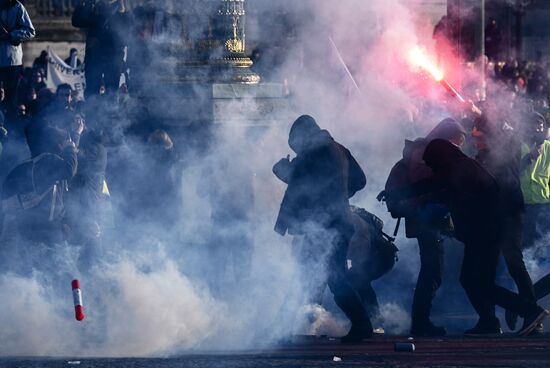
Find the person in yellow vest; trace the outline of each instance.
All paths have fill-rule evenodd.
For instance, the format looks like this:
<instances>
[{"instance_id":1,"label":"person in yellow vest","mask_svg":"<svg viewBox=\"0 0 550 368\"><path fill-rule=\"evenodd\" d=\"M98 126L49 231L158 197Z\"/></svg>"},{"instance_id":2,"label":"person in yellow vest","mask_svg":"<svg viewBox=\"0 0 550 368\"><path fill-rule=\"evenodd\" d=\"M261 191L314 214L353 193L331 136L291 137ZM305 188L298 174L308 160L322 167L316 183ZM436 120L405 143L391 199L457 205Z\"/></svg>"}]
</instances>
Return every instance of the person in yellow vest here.
<instances>
[{"instance_id":1,"label":"person in yellow vest","mask_svg":"<svg viewBox=\"0 0 550 368\"><path fill-rule=\"evenodd\" d=\"M534 111L527 122L522 149L521 174L520 178L525 204L525 216L523 238L523 249L534 247L543 240L545 236L550 230L550 143L548 139L548 128L544 116ZM550 273L533 284L535 295L538 301L550 293ZM506 311L506 321L515 325L518 316L508 311ZM535 332L543 333L543 327L540 323Z\"/></svg>"}]
</instances>

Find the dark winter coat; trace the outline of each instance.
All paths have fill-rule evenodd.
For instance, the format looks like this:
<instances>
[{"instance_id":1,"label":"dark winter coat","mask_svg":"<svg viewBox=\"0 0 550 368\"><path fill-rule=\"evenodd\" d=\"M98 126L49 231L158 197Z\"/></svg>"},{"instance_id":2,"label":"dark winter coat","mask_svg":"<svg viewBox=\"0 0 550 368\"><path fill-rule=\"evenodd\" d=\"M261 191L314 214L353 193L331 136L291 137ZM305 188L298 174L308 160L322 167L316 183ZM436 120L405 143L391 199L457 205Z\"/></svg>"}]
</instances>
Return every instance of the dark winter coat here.
<instances>
[{"instance_id":1,"label":"dark winter coat","mask_svg":"<svg viewBox=\"0 0 550 368\"><path fill-rule=\"evenodd\" d=\"M298 149L296 137L303 133L291 131L289 142L297 152L297 156L292 162L292 169L277 221L276 231L284 235L287 230L292 234L302 234L306 231L303 227L310 223L317 225L323 228L332 228L352 234L354 229L349 206L349 198L366 185L366 178L363 172L349 151L333 139L327 131L314 130L303 134L304 141L300 142Z\"/></svg>"},{"instance_id":2,"label":"dark winter coat","mask_svg":"<svg viewBox=\"0 0 550 368\"><path fill-rule=\"evenodd\" d=\"M495 178L476 161L469 158L457 147L445 140L436 139L427 145L423 158L425 162L433 170L434 175L416 186L416 193L435 191L441 191L440 200L449 207L455 227L455 236L464 243L469 243L474 239L482 237L492 241L496 238L498 229L497 222L499 187Z\"/></svg>"},{"instance_id":3,"label":"dark winter coat","mask_svg":"<svg viewBox=\"0 0 550 368\"><path fill-rule=\"evenodd\" d=\"M86 41L85 64L87 68L93 66L90 64L102 64L106 63L119 64L123 62L125 44L124 40L125 36L129 30L129 15L117 11L117 5L113 6L103 1L98 1L93 7L90 2L85 6L80 5L76 7L72 17L72 25L77 28L82 28L86 30Z\"/></svg>"}]
</instances>

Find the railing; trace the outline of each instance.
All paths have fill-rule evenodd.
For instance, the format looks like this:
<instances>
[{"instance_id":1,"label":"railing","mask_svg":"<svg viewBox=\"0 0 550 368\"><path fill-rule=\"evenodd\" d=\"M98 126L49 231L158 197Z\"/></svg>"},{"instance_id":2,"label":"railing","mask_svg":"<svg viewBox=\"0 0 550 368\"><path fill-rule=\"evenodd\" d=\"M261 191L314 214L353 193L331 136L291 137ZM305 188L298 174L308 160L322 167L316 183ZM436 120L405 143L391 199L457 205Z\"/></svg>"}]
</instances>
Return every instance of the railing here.
<instances>
[{"instance_id":1,"label":"railing","mask_svg":"<svg viewBox=\"0 0 550 368\"><path fill-rule=\"evenodd\" d=\"M58 17L62 18L67 17L71 17L73 12L76 5L80 0L35 0L35 6L36 14L41 17L45 17L49 18L54 17Z\"/></svg>"},{"instance_id":2,"label":"railing","mask_svg":"<svg viewBox=\"0 0 550 368\"><path fill-rule=\"evenodd\" d=\"M51 18L55 17L60 18L71 18L74 8L83 0L36 0L32 1L28 0L24 3L34 3L35 12L37 16L47 18ZM125 5L128 10L132 9L137 6L144 2L142 0L125 0Z\"/></svg>"}]
</instances>

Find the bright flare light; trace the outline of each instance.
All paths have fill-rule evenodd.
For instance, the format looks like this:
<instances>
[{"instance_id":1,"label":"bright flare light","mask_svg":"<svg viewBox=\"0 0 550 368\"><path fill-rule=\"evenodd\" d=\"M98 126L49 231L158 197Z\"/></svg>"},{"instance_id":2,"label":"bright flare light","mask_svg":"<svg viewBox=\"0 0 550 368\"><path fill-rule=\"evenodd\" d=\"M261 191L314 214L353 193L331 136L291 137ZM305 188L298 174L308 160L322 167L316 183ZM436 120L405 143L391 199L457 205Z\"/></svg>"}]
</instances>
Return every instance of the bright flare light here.
<instances>
[{"instance_id":1,"label":"bright flare light","mask_svg":"<svg viewBox=\"0 0 550 368\"><path fill-rule=\"evenodd\" d=\"M444 77L443 73L439 70L423 51L420 47L416 46L409 51L409 59L411 63L415 66L423 69L426 71L438 82L442 81Z\"/></svg>"},{"instance_id":2,"label":"bright flare light","mask_svg":"<svg viewBox=\"0 0 550 368\"><path fill-rule=\"evenodd\" d=\"M467 103L463 96L448 82L444 78L443 72L439 70L433 62L429 58L420 47L416 46L410 50L408 55L410 63L414 66L422 69L429 73L435 80L444 87L451 96L459 100L463 104ZM481 115L482 111L473 103L470 100L471 110L476 114Z\"/></svg>"}]
</instances>

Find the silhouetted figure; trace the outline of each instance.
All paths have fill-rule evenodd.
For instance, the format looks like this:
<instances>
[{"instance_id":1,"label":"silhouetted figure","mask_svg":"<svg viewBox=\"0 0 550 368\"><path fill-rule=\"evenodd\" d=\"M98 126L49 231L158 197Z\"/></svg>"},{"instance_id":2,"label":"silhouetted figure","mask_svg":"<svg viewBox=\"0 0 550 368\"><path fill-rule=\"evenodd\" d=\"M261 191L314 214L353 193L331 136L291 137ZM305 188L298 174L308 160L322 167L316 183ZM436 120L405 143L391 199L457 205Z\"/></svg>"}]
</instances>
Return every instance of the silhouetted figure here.
<instances>
[{"instance_id":1,"label":"silhouetted figure","mask_svg":"<svg viewBox=\"0 0 550 368\"><path fill-rule=\"evenodd\" d=\"M294 122L289 135L289 145L297 155L293 160L283 159L274 166L273 171L280 179L288 184L281 206L275 229L281 235L288 233L300 239L301 259L309 280L320 276L316 286L327 284L334 295L335 302L352 322L350 333L342 338L343 342L359 341L372 335L372 326L367 312L358 294L351 284L347 270L347 254L349 242L354 232L348 199L365 186L366 180L363 172L348 150L333 140L327 131L321 130L313 118L309 116L302 116ZM320 275L326 275L324 281Z\"/></svg>"},{"instance_id":2,"label":"silhouetted figure","mask_svg":"<svg viewBox=\"0 0 550 368\"><path fill-rule=\"evenodd\" d=\"M472 305L480 317L475 327L465 332L466 335L492 335L501 333L500 323L495 314L495 304L514 311L525 318L525 325L519 332L520 336L528 334L543 320L548 316L548 312L533 302L495 284L496 270L500 249L500 224L498 213L500 209L499 188L496 180L478 163L464 155L459 148L445 140L437 139L428 144L422 158L433 171L433 176L411 186L408 190L393 194L400 198L415 198L420 201L427 196L430 201L438 199L449 207L455 228L455 237L464 243L464 253L460 281Z\"/></svg>"},{"instance_id":3,"label":"silhouetted figure","mask_svg":"<svg viewBox=\"0 0 550 368\"><path fill-rule=\"evenodd\" d=\"M46 71L47 70L48 62L48 53L46 50L42 50L39 56L34 59L32 67L33 70L37 70L41 69Z\"/></svg>"},{"instance_id":4,"label":"silhouetted figure","mask_svg":"<svg viewBox=\"0 0 550 368\"><path fill-rule=\"evenodd\" d=\"M429 202L421 204L408 201L407 202L393 201L390 197L385 199L389 210L394 218L405 218L406 234L407 238L417 238L420 252L420 270L415 288L412 309L412 317L411 334L415 336L442 336L447 333L443 327L433 325L430 318L433 299L442 282L444 257L444 253L442 231L451 231L451 227L447 208L441 204ZM386 184L385 191L390 192L403 189L432 175L432 171L424 162L422 158L426 145L432 140L437 138L447 140L460 147L465 143L466 130L457 122L451 119L444 119L424 138L405 142L402 159L392 168Z\"/></svg>"},{"instance_id":5,"label":"silhouetted figure","mask_svg":"<svg viewBox=\"0 0 550 368\"><path fill-rule=\"evenodd\" d=\"M78 56L78 50L75 48L71 48L70 52L69 57L64 60L64 62L68 65L73 68L75 68L79 67L82 63Z\"/></svg>"},{"instance_id":6,"label":"silhouetted figure","mask_svg":"<svg viewBox=\"0 0 550 368\"><path fill-rule=\"evenodd\" d=\"M87 33L85 63L86 85L86 96L98 95L103 80L107 93L117 93L124 64L124 49L126 45L125 36L129 28L129 19L122 0L111 1L107 0L101 0L95 1L83 0L76 7L72 17L72 26L85 29Z\"/></svg>"},{"instance_id":7,"label":"silhouetted figure","mask_svg":"<svg viewBox=\"0 0 550 368\"><path fill-rule=\"evenodd\" d=\"M522 251L522 238L524 218L524 200L521 188L520 177L521 146L519 140L512 132L503 130L495 123L491 123L486 116L482 116L475 120L473 134L478 152L476 159L489 173L493 175L499 187L498 198L498 210L495 214L498 222L500 237L500 248L510 274L523 298L533 302L536 300L532 282L524 262ZM516 326L508 326L512 329Z\"/></svg>"},{"instance_id":8,"label":"silhouetted figure","mask_svg":"<svg viewBox=\"0 0 550 368\"><path fill-rule=\"evenodd\" d=\"M486 55L490 61L498 61L501 53L502 34L500 28L498 27L496 19L493 18L489 18L488 24L485 30L485 49Z\"/></svg>"}]
</instances>

